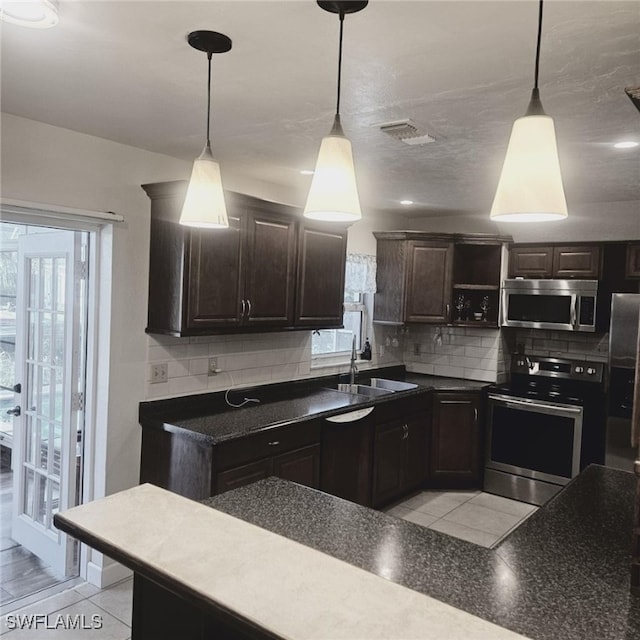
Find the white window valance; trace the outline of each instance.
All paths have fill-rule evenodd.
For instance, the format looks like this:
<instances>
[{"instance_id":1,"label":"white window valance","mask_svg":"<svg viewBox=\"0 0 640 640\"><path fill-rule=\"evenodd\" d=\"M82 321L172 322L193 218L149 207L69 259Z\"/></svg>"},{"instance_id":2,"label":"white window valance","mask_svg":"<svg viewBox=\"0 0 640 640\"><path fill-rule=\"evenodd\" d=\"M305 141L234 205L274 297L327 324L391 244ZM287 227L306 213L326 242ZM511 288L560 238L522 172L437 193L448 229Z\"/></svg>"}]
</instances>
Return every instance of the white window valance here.
<instances>
[{"instance_id":1,"label":"white window valance","mask_svg":"<svg viewBox=\"0 0 640 640\"><path fill-rule=\"evenodd\" d=\"M345 272L345 291L348 293L362 294L367 293L375 293L376 289L376 256L372 255L350 253L347 254Z\"/></svg>"}]
</instances>

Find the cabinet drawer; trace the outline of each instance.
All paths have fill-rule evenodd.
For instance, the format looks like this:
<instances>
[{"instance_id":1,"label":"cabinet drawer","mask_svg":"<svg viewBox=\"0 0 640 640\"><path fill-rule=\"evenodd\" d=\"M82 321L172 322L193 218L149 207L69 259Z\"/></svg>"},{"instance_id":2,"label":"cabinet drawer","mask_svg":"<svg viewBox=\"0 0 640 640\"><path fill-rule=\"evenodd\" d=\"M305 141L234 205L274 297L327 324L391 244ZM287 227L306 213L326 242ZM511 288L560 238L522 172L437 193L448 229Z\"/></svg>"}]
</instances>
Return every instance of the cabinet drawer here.
<instances>
[{"instance_id":1,"label":"cabinet drawer","mask_svg":"<svg viewBox=\"0 0 640 640\"><path fill-rule=\"evenodd\" d=\"M211 493L215 495L247 485L272 475L273 464L271 458L261 460L216 474L215 490Z\"/></svg>"},{"instance_id":2,"label":"cabinet drawer","mask_svg":"<svg viewBox=\"0 0 640 640\"><path fill-rule=\"evenodd\" d=\"M315 420L305 423L298 423L283 427L269 429L265 431L239 439L223 443L216 447L216 466L217 470L223 470L266 457L272 457L281 453L320 442L320 425Z\"/></svg>"}]
</instances>

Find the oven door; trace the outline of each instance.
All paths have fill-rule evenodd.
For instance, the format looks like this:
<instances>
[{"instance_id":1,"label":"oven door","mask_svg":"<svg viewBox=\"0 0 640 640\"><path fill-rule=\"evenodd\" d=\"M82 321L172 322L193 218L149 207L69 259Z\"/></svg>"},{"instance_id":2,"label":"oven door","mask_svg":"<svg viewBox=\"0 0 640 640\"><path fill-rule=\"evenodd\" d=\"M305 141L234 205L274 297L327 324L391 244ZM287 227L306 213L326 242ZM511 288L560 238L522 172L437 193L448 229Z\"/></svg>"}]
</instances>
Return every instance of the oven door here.
<instances>
[{"instance_id":1,"label":"oven door","mask_svg":"<svg viewBox=\"0 0 640 640\"><path fill-rule=\"evenodd\" d=\"M487 441L485 458L486 468L555 484L564 485L579 473L582 435L583 409L579 406L520 398L497 394L489 394Z\"/></svg>"}]
</instances>

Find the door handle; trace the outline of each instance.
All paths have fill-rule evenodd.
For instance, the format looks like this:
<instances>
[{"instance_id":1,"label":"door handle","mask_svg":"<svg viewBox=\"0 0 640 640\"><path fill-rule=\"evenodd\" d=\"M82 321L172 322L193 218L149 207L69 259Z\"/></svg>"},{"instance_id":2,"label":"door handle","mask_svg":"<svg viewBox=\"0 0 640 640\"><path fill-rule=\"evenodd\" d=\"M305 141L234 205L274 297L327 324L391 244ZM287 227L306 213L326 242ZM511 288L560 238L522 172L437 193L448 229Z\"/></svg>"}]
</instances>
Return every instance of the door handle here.
<instances>
[{"instance_id":1,"label":"door handle","mask_svg":"<svg viewBox=\"0 0 640 640\"><path fill-rule=\"evenodd\" d=\"M6 414L11 416L18 417L21 415L21 410L20 406L16 406L12 409L6 410Z\"/></svg>"},{"instance_id":2,"label":"door handle","mask_svg":"<svg viewBox=\"0 0 640 640\"><path fill-rule=\"evenodd\" d=\"M16 393L21 393L21 383L17 383L11 387L0 385L0 389L13 392Z\"/></svg>"}]
</instances>

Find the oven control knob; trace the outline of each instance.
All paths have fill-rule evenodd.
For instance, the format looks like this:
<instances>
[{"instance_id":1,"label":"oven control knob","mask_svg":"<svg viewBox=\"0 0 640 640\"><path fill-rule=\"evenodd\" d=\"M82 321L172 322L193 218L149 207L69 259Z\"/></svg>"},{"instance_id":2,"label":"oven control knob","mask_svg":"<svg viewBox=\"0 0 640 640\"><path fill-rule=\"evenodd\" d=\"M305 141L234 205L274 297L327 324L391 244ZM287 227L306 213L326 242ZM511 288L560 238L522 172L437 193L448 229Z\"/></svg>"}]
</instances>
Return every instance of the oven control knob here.
<instances>
[{"instance_id":1,"label":"oven control knob","mask_svg":"<svg viewBox=\"0 0 640 640\"><path fill-rule=\"evenodd\" d=\"M584 367L580 366L576 366L575 368L575 372L576 374L580 374L584 373Z\"/></svg>"},{"instance_id":2,"label":"oven control knob","mask_svg":"<svg viewBox=\"0 0 640 640\"><path fill-rule=\"evenodd\" d=\"M588 367L586 371L587 373L587 375L593 375L596 373L596 369L591 367Z\"/></svg>"}]
</instances>

